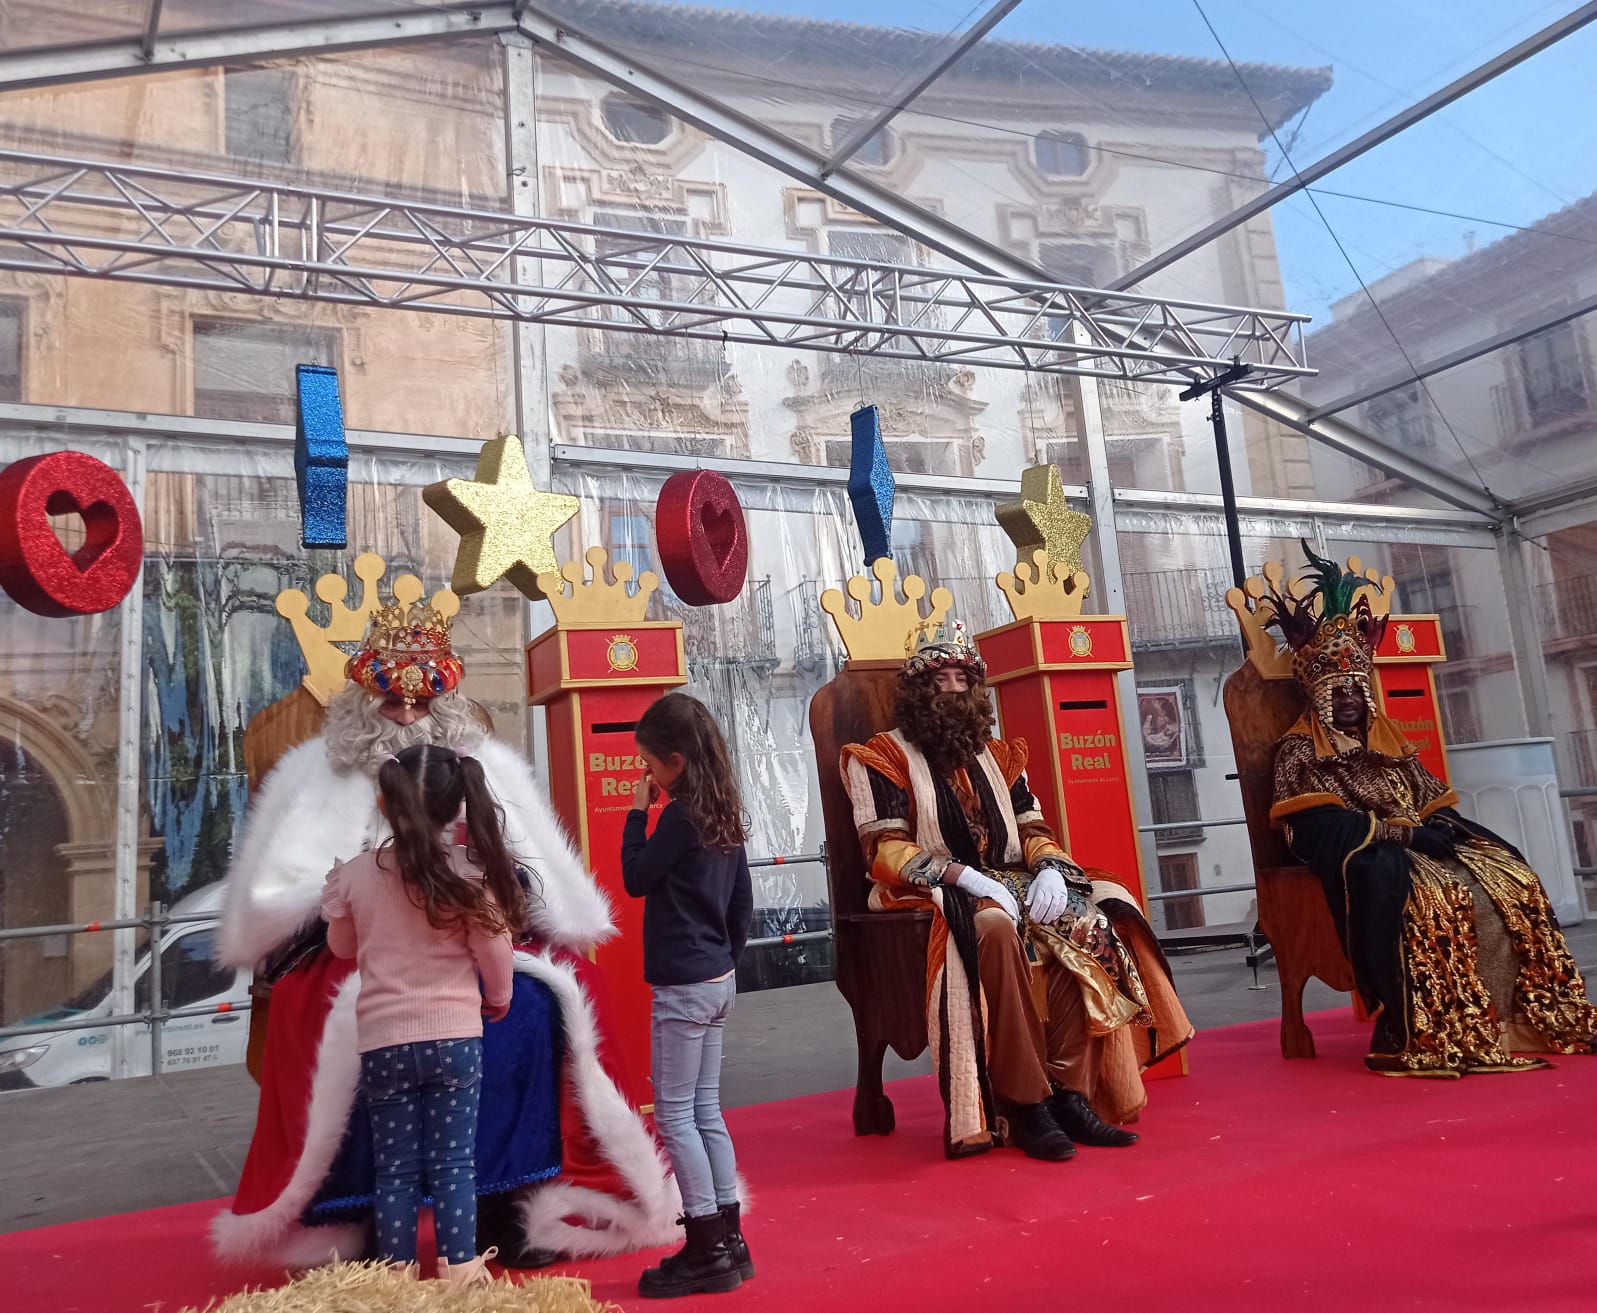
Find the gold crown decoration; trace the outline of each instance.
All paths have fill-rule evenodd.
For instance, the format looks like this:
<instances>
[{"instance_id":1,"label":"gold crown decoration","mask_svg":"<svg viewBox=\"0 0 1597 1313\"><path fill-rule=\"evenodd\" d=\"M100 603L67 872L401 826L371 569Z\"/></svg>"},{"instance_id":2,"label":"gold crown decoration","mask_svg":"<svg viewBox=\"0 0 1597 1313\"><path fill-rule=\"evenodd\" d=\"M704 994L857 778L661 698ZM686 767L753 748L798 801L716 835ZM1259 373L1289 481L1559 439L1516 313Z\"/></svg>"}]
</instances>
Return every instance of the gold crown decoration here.
<instances>
[{"instance_id":1,"label":"gold crown decoration","mask_svg":"<svg viewBox=\"0 0 1597 1313\"><path fill-rule=\"evenodd\" d=\"M890 557L881 557L869 567L880 590L880 601L871 601L875 586L865 575L855 575L846 582L847 595L857 604L858 616L852 614L842 590L827 589L820 599L821 608L831 616L850 660L903 661L912 636L926 626L943 623L954 601L950 592L942 586L929 590L925 578L912 574L899 579L897 565ZM921 600L928 600L929 610L922 612ZM897 600L900 588L904 601Z\"/></svg>"},{"instance_id":2,"label":"gold crown decoration","mask_svg":"<svg viewBox=\"0 0 1597 1313\"><path fill-rule=\"evenodd\" d=\"M1274 636L1265 626L1276 618L1276 605L1270 594L1275 591L1298 601L1309 598L1314 586L1306 579L1287 579L1285 564L1272 560L1263 566L1260 574L1247 579L1242 588L1232 587L1225 593L1225 601L1239 621L1247 649L1248 658L1263 677L1270 679L1293 679L1293 650ZM1379 620L1389 616L1393 602L1394 579L1373 568L1366 569L1360 557L1354 556L1347 559L1347 570L1369 581L1369 585L1357 590L1353 596L1365 598L1374 617Z\"/></svg>"},{"instance_id":3,"label":"gold crown decoration","mask_svg":"<svg viewBox=\"0 0 1597 1313\"><path fill-rule=\"evenodd\" d=\"M342 575L330 573L320 576L314 584L315 596L329 607L329 622L320 625L310 618L310 600L301 589L284 589L276 598L276 611L290 622L307 665L303 686L324 706L344 686L351 655L338 644L358 643L365 638L372 620L382 607L377 586L386 573L386 562L376 553L359 554L352 569L362 586L359 604L352 607L344 603L350 587ZM395 580L392 596L408 608L423 595L424 587L415 575L404 575ZM459 598L445 588L434 594L430 607L445 620L459 612Z\"/></svg>"},{"instance_id":4,"label":"gold crown decoration","mask_svg":"<svg viewBox=\"0 0 1597 1313\"><path fill-rule=\"evenodd\" d=\"M1090 576L1083 570L1070 571L1065 562L1049 559L1046 549L1038 548L1032 554L1031 563L1018 561L1013 571L999 572L995 583L1007 598L1015 620L1070 620L1079 618L1090 591Z\"/></svg>"},{"instance_id":5,"label":"gold crown decoration","mask_svg":"<svg viewBox=\"0 0 1597 1313\"><path fill-rule=\"evenodd\" d=\"M650 600L659 586L659 578L654 571L645 571L637 577L636 587L628 591L635 572L632 563L620 559L609 568L613 580L606 580L606 567L609 562L607 549L595 546L586 552L585 558L592 576L586 579L583 564L575 561L567 561L558 573L540 573L537 579L539 589L561 623L637 624L645 619Z\"/></svg>"}]
</instances>

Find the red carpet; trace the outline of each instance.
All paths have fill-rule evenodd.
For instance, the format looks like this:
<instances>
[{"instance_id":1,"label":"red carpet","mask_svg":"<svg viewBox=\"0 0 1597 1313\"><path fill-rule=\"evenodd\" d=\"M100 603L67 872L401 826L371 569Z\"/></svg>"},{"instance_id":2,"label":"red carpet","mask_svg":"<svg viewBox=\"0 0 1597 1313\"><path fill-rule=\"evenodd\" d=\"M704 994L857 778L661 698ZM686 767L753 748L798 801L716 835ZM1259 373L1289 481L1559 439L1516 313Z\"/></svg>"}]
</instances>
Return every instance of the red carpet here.
<instances>
[{"instance_id":1,"label":"red carpet","mask_svg":"<svg viewBox=\"0 0 1597 1313\"><path fill-rule=\"evenodd\" d=\"M1341 1012L1314 1018L1321 1058L1292 1064L1279 1059L1274 1022L1206 1032L1192 1046L1193 1076L1154 1083L1141 1145L1125 1151L1085 1150L1068 1165L1036 1164L1009 1150L954 1164L940 1158L937 1091L928 1078L895 1083L899 1131L887 1139L855 1139L849 1119L850 1091L738 1109L729 1118L757 1206L746 1227L760 1275L734 1294L672 1303L682 1313L738 1309L933 1313L1006 1307L1158 1313L1163 1310L1484 1310L1597 1310L1597 1115L1597 1059L1560 1059L1556 1070L1446 1082L1376 1078L1359 1067L1367 1027ZM123 1313L158 1303L169 1313L271 1276L218 1270L208 1258L203 1232L216 1203L168 1208L0 1237L0 1290L6 1307L60 1313ZM572 1268L593 1280L598 1295L638 1309L634 1281L645 1259L635 1256Z\"/></svg>"}]
</instances>

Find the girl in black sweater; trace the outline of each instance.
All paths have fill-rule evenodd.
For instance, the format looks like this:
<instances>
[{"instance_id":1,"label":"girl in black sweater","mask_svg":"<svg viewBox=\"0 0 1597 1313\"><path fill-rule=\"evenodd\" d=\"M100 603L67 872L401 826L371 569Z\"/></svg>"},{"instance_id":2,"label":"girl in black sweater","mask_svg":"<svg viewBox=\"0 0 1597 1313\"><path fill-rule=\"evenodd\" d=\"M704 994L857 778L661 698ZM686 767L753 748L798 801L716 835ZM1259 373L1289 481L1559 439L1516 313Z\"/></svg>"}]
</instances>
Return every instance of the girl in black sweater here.
<instances>
[{"instance_id":1,"label":"girl in black sweater","mask_svg":"<svg viewBox=\"0 0 1597 1313\"><path fill-rule=\"evenodd\" d=\"M623 879L628 895L644 898L644 970L653 991L651 1026L655 1122L669 1155L683 1196L686 1242L683 1249L642 1274L638 1291L647 1298L730 1291L755 1273L741 1230L734 1150L721 1112L719 1088L724 1026L736 999L735 969L747 938L752 914L751 880L745 852L743 811L723 736L706 707L686 694L669 694L648 707L634 734L647 770L635 785L622 843ZM663 791L670 799L649 836L647 810Z\"/></svg>"}]
</instances>

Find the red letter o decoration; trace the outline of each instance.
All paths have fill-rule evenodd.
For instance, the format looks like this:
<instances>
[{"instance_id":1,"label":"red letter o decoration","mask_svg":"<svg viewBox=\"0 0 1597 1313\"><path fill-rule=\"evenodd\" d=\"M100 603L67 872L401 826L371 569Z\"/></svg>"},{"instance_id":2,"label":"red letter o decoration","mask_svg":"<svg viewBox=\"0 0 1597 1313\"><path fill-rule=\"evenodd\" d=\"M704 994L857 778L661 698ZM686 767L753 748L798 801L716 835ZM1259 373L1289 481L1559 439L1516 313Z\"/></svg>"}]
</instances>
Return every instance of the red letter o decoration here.
<instances>
[{"instance_id":1,"label":"red letter o decoration","mask_svg":"<svg viewBox=\"0 0 1597 1313\"><path fill-rule=\"evenodd\" d=\"M143 546L141 519L130 491L114 469L84 452L62 451L16 461L0 473L0 584L15 602L38 615L58 618L113 610L130 591L142 566ZM87 533L83 545L69 555L46 518L75 512L81 516Z\"/></svg>"},{"instance_id":2,"label":"red letter o decoration","mask_svg":"<svg viewBox=\"0 0 1597 1313\"><path fill-rule=\"evenodd\" d=\"M664 574L672 590L683 601L696 607L724 603L736 598L744 586L748 565L748 535L744 512L732 486L723 475L710 471L683 471L670 477L661 489L656 508L656 535Z\"/></svg>"}]
</instances>

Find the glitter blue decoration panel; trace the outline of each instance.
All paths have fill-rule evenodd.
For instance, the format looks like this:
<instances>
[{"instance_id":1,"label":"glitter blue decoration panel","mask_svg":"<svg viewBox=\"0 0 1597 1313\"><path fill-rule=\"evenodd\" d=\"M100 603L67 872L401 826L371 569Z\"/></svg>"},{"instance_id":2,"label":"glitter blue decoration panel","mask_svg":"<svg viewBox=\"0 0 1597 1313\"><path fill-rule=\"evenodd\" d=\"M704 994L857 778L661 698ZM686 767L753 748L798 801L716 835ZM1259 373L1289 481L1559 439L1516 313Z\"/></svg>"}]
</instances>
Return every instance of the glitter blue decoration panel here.
<instances>
[{"instance_id":1,"label":"glitter blue decoration panel","mask_svg":"<svg viewBox=\"0 0 1597 1313\"><path fill-rule=\"evenodd\" d=\"M347 548L347 497L348 453L336 370L323 366L302 364L296 367L297 405L297 434L295 464L302 519L302 548Z\"/></svg>"},{"instance_id":2,"label":"glitter blue decoration panel","mask_svg":"<svg viewBox=\"0 0 1597 1313\"><path fill-rule=\"evenodd\" d=\"M896 485L883 442L878 408L872 404L855 411L851 417L852 445L848 492L864 550L866 564L890 555L890 541Z\"/></svg>"}]
</instances>

